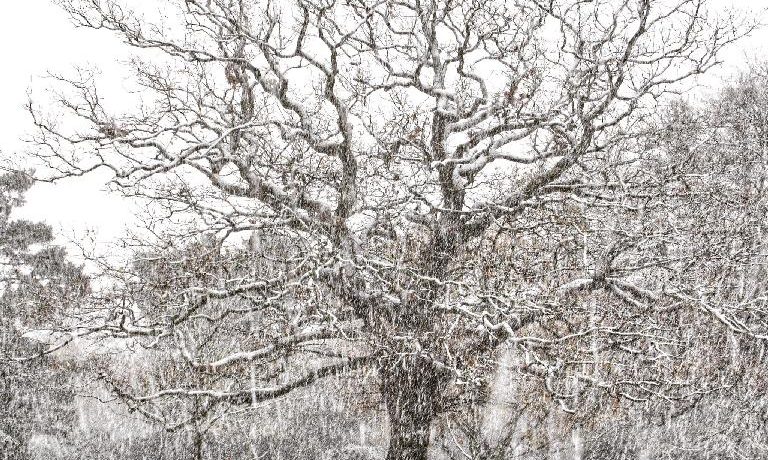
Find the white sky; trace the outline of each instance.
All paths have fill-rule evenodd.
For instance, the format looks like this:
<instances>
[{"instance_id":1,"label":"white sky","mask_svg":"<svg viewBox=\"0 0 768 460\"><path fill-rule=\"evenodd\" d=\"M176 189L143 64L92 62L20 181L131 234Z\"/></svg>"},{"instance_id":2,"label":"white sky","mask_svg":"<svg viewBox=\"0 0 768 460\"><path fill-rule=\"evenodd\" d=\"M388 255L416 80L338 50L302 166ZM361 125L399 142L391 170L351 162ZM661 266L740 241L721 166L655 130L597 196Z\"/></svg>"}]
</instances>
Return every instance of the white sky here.
<instances>
[{"instance_id":1,"label":"white sky","mask_svg":"<svg viewBox=\"0 0 768 460\"><path fill-rule=\"evenodd\" d=\"M92 66L117 72L116 62L122 50L117 41L108 33L73 28L65 14L48 0L13 0L4 2L0 22L0 55L3 63L0 75L0 148L6 158L25 149L22 137L31 131L31 121L23 108L29 88L40 91L49 85L42 77L49 71L67 72L73 65ZM101 191L106 177L97 175L82 179L64 181L55 185L38 184L27 194L27 204L16 216L49 222L57 231L61 243L86 230L91 230L99 242L113 241L131 221L132 211L126 201ZM715 88L723 76L732 74L750 59L767 59L768 27L732 48L725 58L726 64L702 82ZM734 7L763 11L768 7L768 0L711 0L712 5L716 8Z\"/></svg>"}]
</instances>

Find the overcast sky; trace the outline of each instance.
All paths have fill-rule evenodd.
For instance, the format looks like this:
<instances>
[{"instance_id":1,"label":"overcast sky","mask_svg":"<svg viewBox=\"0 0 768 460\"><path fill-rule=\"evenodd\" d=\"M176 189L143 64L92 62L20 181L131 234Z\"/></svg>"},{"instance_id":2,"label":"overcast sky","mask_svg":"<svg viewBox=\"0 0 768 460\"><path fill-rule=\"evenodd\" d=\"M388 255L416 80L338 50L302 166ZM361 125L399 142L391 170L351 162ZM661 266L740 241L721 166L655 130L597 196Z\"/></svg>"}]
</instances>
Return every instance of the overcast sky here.
<instances>
[{"instance_id":1,"label":"overcast sky","mask_svg":"<svg viewBox=\"0 0 768 460\"><path fill-rule=\"evenodd\" d=\"M43 77L47 71L65 72L74 65L91 65L110 71L117 71L116 63L124 49L107 33L74 28L63 13L48 0L15 0L5 2L0 17L0 51L3 65L0 74L0 150L7 157L24 150L25 146L20 139L31 129L30 120L23 108L29 88L41 92L47 85ZM92 230L99 242L110 241L117 237L131 220L132 211L123 200L101 191L105 177L101 175L83 179L65 181L55 185L39 184L27 196L28 205L16 216L45 221L54 226L62 243L85 230ZM768 58L768 30L761 30L731 49L724 57L727 63L704 81L710 87L716 87L724 76L731 75L751 59ZM737 7L751 9L757 14L768 6L768 0L715 0L711 3L717 8Z\"/></svg>"}]
</instances>

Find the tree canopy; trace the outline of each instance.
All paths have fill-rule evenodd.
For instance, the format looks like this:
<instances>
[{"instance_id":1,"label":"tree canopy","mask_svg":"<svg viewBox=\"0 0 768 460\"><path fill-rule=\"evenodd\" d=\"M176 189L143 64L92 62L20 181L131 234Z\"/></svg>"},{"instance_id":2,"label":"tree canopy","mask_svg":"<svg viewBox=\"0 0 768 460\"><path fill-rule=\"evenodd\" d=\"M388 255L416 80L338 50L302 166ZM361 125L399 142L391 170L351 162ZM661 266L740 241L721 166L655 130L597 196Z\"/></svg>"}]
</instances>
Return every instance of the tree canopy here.
<instances>
[{"instance_id":1,"label":"tree canopy","mask_svg":"<svg viewBox=\"0 0 768 460\"><path fill-rule=\"evenodd\" d=\"M111 389L133 409L165 424L178 425L167 414L185 403L211 409L262 403L329 377L374 371L390 432L388 459L427 459L434 424L441 414L482 402L500 351L512 349L508 366L549 401L573 416L577 428L608 403L658 405L684 414L699 400L730 386L738 367L723 367L723 350L766 339L761 261L763 207L762 150L748 154L728 148L725 139L761 143L762 126L749 111L742 86L712 118L723 124L713 129L683 104L660 114L664 103L719 62L719 52L749 28L708 14L705 0L496 1L492 0L298 0L294 1L190 0L165 2L162 19L114 0L60 0L79 26L110 31L139 54L130 64L136 110L113 110L90 72L57 77L65 123L33 101L28 106L36 127L34 155L46 165L44 180L80 176L100 168L112 171L114 189L147 203L147 225L127 241L135 251L133 263L104 268L111 286L94 296L77 334L115 337L163 350L195 379L159 381L149 390L112 381Z\"/></svg>"}]
</instances>

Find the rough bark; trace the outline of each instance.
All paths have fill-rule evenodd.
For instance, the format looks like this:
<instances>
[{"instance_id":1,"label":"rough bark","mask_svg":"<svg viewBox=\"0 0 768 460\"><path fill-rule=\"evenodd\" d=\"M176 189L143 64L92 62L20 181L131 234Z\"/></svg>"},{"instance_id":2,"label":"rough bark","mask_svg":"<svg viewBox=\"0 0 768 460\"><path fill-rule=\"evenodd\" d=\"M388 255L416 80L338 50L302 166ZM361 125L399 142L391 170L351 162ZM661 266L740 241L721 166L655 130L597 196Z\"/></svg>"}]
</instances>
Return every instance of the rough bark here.
<instances>
[{"instance_id":1,"label":"rough bark","mask_svg":"<svg viewBox=\"0 0 768 460\"><path fill-rule=\"evenodd\" d=\"M381 367L381 390L388 414L390 429L390 438L386 460L426 460L429 446L431 425L440 408L443 390L447 381L447 376L442 372L428 359L417 355L410 355L399 358L395 357Z\"/></svg>"}]
</instances>

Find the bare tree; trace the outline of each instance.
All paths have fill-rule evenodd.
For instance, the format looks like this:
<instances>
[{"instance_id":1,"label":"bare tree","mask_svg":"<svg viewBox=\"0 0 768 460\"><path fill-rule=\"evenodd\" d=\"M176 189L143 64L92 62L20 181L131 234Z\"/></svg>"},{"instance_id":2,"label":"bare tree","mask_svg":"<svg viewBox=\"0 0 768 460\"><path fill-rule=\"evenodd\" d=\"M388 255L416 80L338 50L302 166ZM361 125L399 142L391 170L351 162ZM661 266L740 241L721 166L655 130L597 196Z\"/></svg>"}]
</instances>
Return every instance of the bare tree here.
<instances>
[{"instance_id":1,"label":"bare tree","mask_svg":"<svg viewBox=\"0 0 768 460\"><path fill-rule=\"evenodd\" d=\"M582 458L759 458L766 447L762 426L764 418L764 366L766 318L763 235L765 230L765 67L756 67L700 106L677 102L663 109L656 128L633 163L632 172L650 171L644 180L635 175L632 195L621 195L622 205L584 215L562 210L559 219L591 219L589 240L561 245L561 258L614 252L611 270L633 270L625 280L633 284L572 292L576 299L567 318L540 320L536 346L525 346L536 362L547 362L545 384L556 390L570 415L553 414L547 403L535 407L541 393L527 382L527 376L506 372L505 385L512 390L504 403L530 406L510 409L513 423L502 432L501 441L516 441L534 426L550 451L529 458L553 458L559 445L575 451L580 443ZM477 434L459 444L464 453L488 448L487 441ZM593 238L603 226L618 243ZM525 259L524 251L512 254L516 264ZM657 288L637 291L638 281ZM537 251L548 246L545 240L532 245ZM508 357L499 364L501 369L510 365ZM526 441L526 447L536 447L536 441ZM510 442L493 447L510 449ZM565 234L554 241L569 241ZM643 212L641 220L630 214ZM542 428L542 416L549 420Z\"/></svg>"},{"instance_id":2,"label":"bare tree","mask_svg":"<svg viewBox=\"0 0 768 460\"><path fill-rule=\"evenodd\" d=\"M133 112L110 111L90 73L61 77L62 123L29 104L37 130L35 154L46 162L51 179L82 175L102 167L114 172L113 187L129 196L145 199L154 217L138 242L158 254L174 252L202 233L217 247L213 260L200 253L169 258L162 276L139 280L155 294L137 296L130 268L113 271L124 291L98 299L105 312L85 319L78 333L139 338L147 346L172 346L190 371L211 374L204 388L166 387L144 395L115 388L131 406L149 413L170 401L195 400L204 405L258 404L332 375L375 369L390 428L388 459L426 459L434 419L452 403L482 387L494 350L504 342L520 350L515 368L542 382L550 397L571 413L607 394L615 399L685 401L717 388L684 378L688 368L674 347L686 345L687 327L667 327L673 314L676 321L719 321L742 335L760 335L732 314L731 305L696 291L703 254L686 248L690 238L715 235L695 221L684 199L669 190L679 185L669 155L642 141L659 100L718 63L718 52L745 31L728 21L709 21L703 0L494 1L490 0L301 0L293 1L191 0L165 2L159 20L111 0L60 0L61 4L82 27L110 30L147 58L131 62L139 102ZM258 326L233 342L227 332L249 318ZM250 252L242 248L246 235L253 235Z\"/></svg>"}]
</instances>

